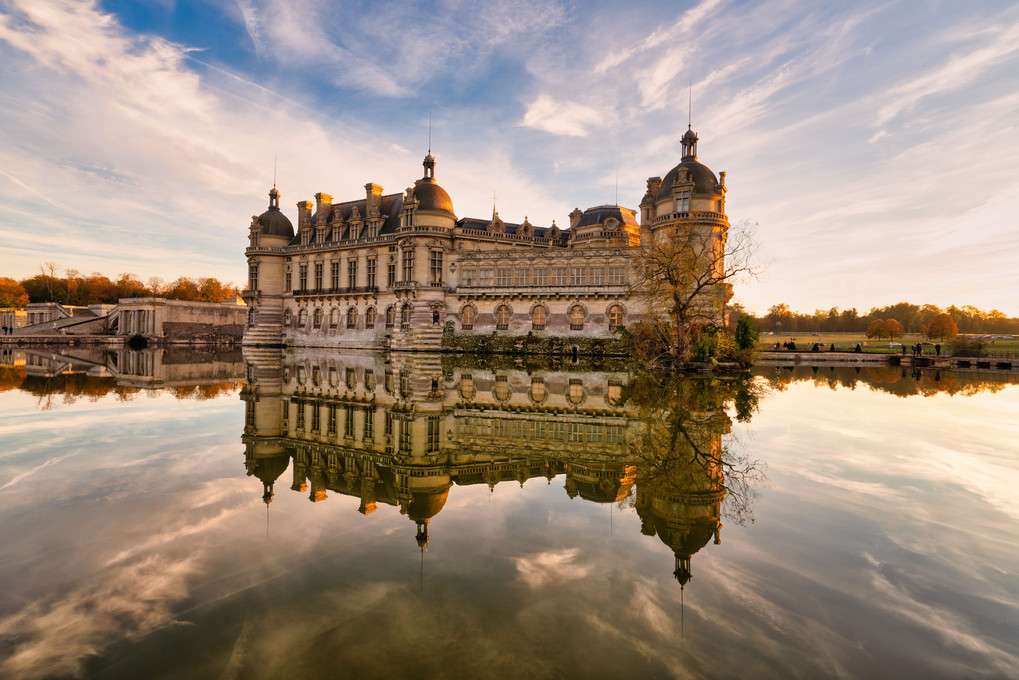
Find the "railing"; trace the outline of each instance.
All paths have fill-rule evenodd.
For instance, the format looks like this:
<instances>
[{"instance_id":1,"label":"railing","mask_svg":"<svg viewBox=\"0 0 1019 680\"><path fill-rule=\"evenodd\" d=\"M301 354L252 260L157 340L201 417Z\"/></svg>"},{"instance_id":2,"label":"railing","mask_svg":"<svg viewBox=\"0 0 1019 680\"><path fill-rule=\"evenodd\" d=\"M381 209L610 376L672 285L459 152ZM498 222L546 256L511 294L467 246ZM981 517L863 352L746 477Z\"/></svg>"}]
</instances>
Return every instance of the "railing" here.
<instances>
[{"instance_id":1,"label":"railing","mask_svg":"<svg viewBox=\"0 0 1019 680\"><path fill-rule=\"evenodd\" d=\"M323 295L350 294L378 293L378 286L360 286L358 287L323 288L319 289L296 289L291 293L296 297L300 296Z\"/></svg>"},{"instance_id":2,"label":"railing","mask_svg":"<svg viewBox=\"0 0 1019 680\"><path fill-rule=\"evenodd\" d=\"M407 281L399 281L395 282L394 286L394 290L401 290L414 289L418 288L418 281L409 280Z\"/></svg>"},{"instance_id":3,"label":"railing","mask_svg":"<svg viewBox=\"0 0 1019 680\"><path fill-rule=\"evenodd\" d=\"M620 292L625 292L628 284L622 283L594 284L574 284L534 285L499 285L475 283L473 284L465 284L461 283L456 290L465 289L483 289L486 291L504 291L513 289L530 292L534 291L545 292L554 292L558 290L565 289L575 290L580 289L595 290L599 291L616 289Z\"/></svg>"}]
</instances>

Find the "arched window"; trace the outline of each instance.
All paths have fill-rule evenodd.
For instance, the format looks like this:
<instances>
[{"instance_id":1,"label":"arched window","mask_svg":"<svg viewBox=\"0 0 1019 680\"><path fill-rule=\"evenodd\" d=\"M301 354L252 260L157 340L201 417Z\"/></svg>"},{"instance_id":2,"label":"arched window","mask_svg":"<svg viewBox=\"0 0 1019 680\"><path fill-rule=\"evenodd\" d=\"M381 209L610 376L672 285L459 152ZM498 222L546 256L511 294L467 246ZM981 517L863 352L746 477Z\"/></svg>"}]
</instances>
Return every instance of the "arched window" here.
<instances>
[{"instance_id":1,"label":"arched window","mask_svg":"<svg viewBox=\"0 0 1019 680\"><path fill-rule=\"evenodd\" d=\"M348 329L352 329L356 328L357 312L355 307L350 307L347 311L346 325Z\"/></svg>"},{"instance_id":2,"label":"arched window","mask_svg":"<svg viewBox=\"0 0 1019 680\"><path fill-rule=\"evenodd\" d=\"M511 310L509 305L504 304L497 306L495 317L496 315L496 330L507 330L508 328L511 315Z\"/></svg>"},{"instance_id":3,"label":"arched window","mask_svg":"<svg viewBox=\"0 0 1019 680\"><path fill-rule=\"evenodd\" d=\"M462 330L472 330L476 315L476 308L471 305L467 305L462 309L460 317Z\"/></svg>"},{"instance_id":4,"label":"arched window","mask_svg":"<svg viewBox=\"0 0 1019 680\"><path fill-rule=\"evenodd\" d=\"M509 399L511 393L507 376L496 376L494 390L493 388L493 393L496 399L500 401L505 401Z\"/></svg>"},{"instance_id":5,"label":"arched window","mask_svg":"<svg viewBox=\"0 0 1019 680\"><path fill-rule=\"evenodd\" d=\"M532 326L533 330L544 330L546 324L548 312L547 308L542 305L536 305L532 311Z\"/></svg>"},{"instance_id":6,"label":"arched window","mask_svg":"<svg viewBox=\"0 0 1019 680\"><path fill-rule=\"evenodd\" d=\"M412 305L409 303L405 303L401 310L401 325L402 329L409 329L411 321Z\"/></svg>"},{"instance_id":7,"label":"arched window","mask_svg":"<svg viewBox=\"0 0 1019 680\"><path fill-rule=\"evenodd\" d=\"M570 330L583 330L585 314L584 308L580 305L575 305L570 308L569 314L570 324Z\"/></svg>"},{"instance_id":8,"label":"arched window","mask_svg":"<svg viewBox=\"0 0 1019 680\"><path fill-rule=\"evenodd\" d=\"M619 305L611 305L608 310L608 324L609 330L614 330L619 327L623 326L623 308Z\"/></svg>"},{"instance_id":9,"label":"arched window","mask_svg":"<svg viewBox=\"0 0 1019 680\"><path fill-rule=\"evenodd\" d=\"M471 374L461 374L459 389L461 397L468 400L473 399L476 393L476 389L474 383L473 378Z\"/></svg>"},{"instance_id":10,"label":"arched window","mask_svg":"<svg viewBox=\"0 0 1019 680\"><path fill-rule=\"evenodd\" d=\"M256 317L256 312L255 308L250 308L248 312L248 325L252 327L255 323Z\"/></svg>"},{"instance_id":11,"label":"arched window","mask_svg":"<svg viewBox=\"0 0 1019 680\"><path fill-rule=\"evenodd\" d=\"M308 313L306 308L301 308L298 315L298 326L303 329L306 325L308 320Z\"/></svg>"},{"instance_id":12,"label":"arched window","mask_svg":"<svg viewBox=\"0 0 1019 680\"><path fill-rule=\"evenodd\" d=\"M533 402L538 403L543 403L547 396L546 386L543 378L532 378L530 389L530 397Z\"/></svg>"},{"instance_id":13,"label":"arched window","mask_svg":"<svg viewBox=\"0 0 1019 680\"><path fill-rule=\"evenodd\" d=\"M578 379L570 379L567 396L567 400L572 404L577 405L581 404L584 400L584 391L582 381Z\"/></svg>"},{"instance_id":14,"label":"arched window","mask_svg":"<svg viewBox=\"0 0 1019 680\"><path fill-rule=\"evenodd\" d=\"M392 305L386 308L386 328L393 328L395 321L395 309Z\"/></svg>"},{"instance_id":15,"label":"arched window","mask_svg":"<svg viewBox=\"0 0 1019 680\"><path fill-rule=\"evenodd\" d=\"M290 308L286 308L284 315L284 324L288 326L292 323L293 317L292 311Z\"/></svg>"},{"instance_id":16,"label":"arched window","mask_svg":"<svg viewBox=\"0 0 1019 680\"><path fill-rule=\"evenodd\" d=\"M320 328L322 324L323 318L323 312L321 308L316 308L314 313L313 322L313 326L316 328Z\"/></svg>"},{"instance_id":17,"label":"arched window","mask_svg":"<svg viewBox=\"0 0 1019 680\"><path fill-rule=\"evenodd\" d=\"M376 318L376 309L373 307L369 307L366 311L366 318L365 327L372 330L375 326Z\"/></svg>"},{"instance_id":18,"label":"arched window","mask_svg":"<svg viewBox=\"0 0 1019 680\"><path fill-rule=\"evenodd\" d=\"M337 328L339 321L339 312L338 308L333 307L330 312L330 326L333 328Z\"/></svg>"}]
</instances>

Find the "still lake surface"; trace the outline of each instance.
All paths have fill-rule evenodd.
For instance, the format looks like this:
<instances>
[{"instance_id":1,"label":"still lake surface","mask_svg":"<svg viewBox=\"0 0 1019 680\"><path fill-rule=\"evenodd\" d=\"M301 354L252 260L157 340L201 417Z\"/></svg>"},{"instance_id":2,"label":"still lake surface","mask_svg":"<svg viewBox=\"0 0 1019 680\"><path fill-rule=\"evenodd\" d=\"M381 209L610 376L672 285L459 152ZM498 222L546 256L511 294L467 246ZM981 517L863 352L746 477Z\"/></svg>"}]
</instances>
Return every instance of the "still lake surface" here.
<instances>
[{"instance_id":1,"label":"still lake surface","mask_svg":"<svg viewBox=\"0 0 1019 680\"><path fill-rule=\"evenodd\" d=\"M623 364L308 352L225 353L4 351L0 381L0 677L193 678L437 677L746 678L1019 678L1019 385L1016 377L874 369L759 369L750 379L674 379L642 375Z\"/></svg>"}]
</instances>

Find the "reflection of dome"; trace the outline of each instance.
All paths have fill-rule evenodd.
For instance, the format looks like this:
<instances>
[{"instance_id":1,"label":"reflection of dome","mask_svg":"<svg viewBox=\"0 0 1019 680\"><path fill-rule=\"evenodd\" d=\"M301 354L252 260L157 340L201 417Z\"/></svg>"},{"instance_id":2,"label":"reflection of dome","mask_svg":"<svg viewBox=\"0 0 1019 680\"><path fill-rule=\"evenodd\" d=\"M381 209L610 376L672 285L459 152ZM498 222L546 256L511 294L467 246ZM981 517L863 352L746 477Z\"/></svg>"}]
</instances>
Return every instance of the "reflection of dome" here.
<instances>
[{"instance_id":1,"label":"reflection of dome","mask_svg":"<svg viewBox=\"0 0 1019 680\"><path fill-rule=\"evenodd\" d=\"M653 522L659 538L679 557L689 557L701 550L714 536L721 523L715 518L710 518L681 526L670 526L666 520L656 517Z\"/></svg>"},{"instance_id":2,"label":"reflection of dome","mask_svg":"<svg viewBox=\"0 0 1019 680\"><path fill-rule=\"evenodd\" d=\"M272 456L255 458L253 462L249 464L248 474L257 477L263 484L263 500L267 504L272 500L274 483L287 469L289 465L289 455L284 452Z\"/></svg>"},{"instance_id":3,"label":"reflection of dome","mask_svg":"<svg viewBox=\"0 0 1019 680\"><path fill-rule=\"evenodd\" d=\"M426 521L438 514L444 506L448 496L449 485L433 492L417 491L411 493L411 499L407 506L407 514L410 519L416 522L422 521Z\"/></svg>"},{"instance_id":4,"label":"reflection of dome","mask_svg":"<svg viewBox=\"0 0 1019 680\"><path fill-rule=\"evenodd\" d=\"M418 203L417 210L446 213L455 219L452 202L447 192L432 178L423 178L415 182L414 191L414 196Z\"/></svg>"},{"instance_id":5,"label":"reflection of dome","mask_svg":"<svg viewBox=\"0 0 1019 680\"><path fill-rule=\"evenodd\" d=\"M279 193L275 187L269 192L270 202L268 210L258 217L258 221L261 228L261 234L267 236L279 236L291 239L294 237L294 230L291 221L283 214L278 205L279 197Z\"/></svg>"},{"instance_id":6,"label":"reflection of dome","mask_svg":"<svg viewBox=\"0 0 1019 680\"><path fill-rule=\"evenodd\" d=\"M714 173L706 166L699 162L694 158L685 158L681 163L668 172L663 180L656 200L670 199L673 195L673 184L679 180L681 171L685 170L694 184L693 194L712 194L722 196L717 190L718 181Z\"/></svg>"},{"instance_id":7,"label":"reflection of dome","mask_svg":"<svg viewBox=\"0 0 1019 680\"><path fill-rule=\"evenodd\" d=\"M597 503L615 503L627 497L632 486L632 479L625 480L603 478L597 481L591 480L573 480L575 489L584 500Z\"/></svg>"}]
</instances>

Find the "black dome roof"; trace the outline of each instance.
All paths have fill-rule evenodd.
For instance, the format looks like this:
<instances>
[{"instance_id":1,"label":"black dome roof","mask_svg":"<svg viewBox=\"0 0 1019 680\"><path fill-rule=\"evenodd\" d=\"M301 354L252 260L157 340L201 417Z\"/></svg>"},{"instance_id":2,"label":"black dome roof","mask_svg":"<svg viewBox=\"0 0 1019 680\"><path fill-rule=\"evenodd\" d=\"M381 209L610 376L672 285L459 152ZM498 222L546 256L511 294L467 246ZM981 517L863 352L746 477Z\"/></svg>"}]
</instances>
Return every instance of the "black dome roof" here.
<instances>
[{"instance_id":1,"label":"black dome roof","mask_svg":"<svg viewBox=\"0 0 1019 680\"><path fill-rule=\"evenodd\" d=\"M275 187L269 192L270 202L269 209L258 217L258 221L261 228L261 234L268 236L279 236L292 239L295 233L291 222L282 212L278 207L279 193Z\"/></svg>"},{"instance_id":2,"label":"black dome roof","mask_svg":"<svg viewBox=\"0 0 1019 680\"><path fill-rule=\"evenodd\" d=\"M673 197L672 185L677 181L682 170L686 170L694 183L693 194L711 194L720 195L717 189L718 181L714 173L706 166L699 162L694 158L686 158L669 172L663 180L656 199L660 200Z\"/></svg>"},{"instance_id":3,"label":"black dome roof","mask_svg":"<svg viewBox=\"0 0 1019 680\"><path fill-rule=\"evenodd\" d=\"M451 199L446 191L431 178L423 178L415 181L414 196L418 203L418 210L438 212L445 213L456 219Z\"/></svg>"}]
</instances>

